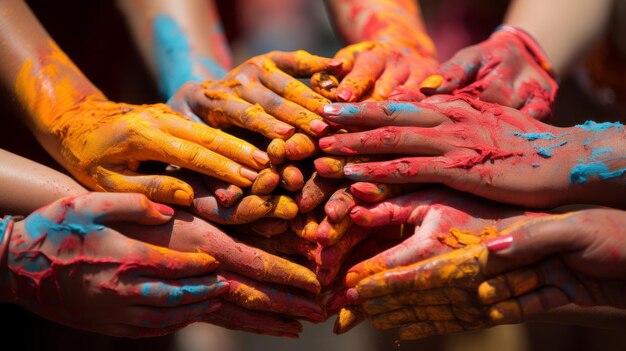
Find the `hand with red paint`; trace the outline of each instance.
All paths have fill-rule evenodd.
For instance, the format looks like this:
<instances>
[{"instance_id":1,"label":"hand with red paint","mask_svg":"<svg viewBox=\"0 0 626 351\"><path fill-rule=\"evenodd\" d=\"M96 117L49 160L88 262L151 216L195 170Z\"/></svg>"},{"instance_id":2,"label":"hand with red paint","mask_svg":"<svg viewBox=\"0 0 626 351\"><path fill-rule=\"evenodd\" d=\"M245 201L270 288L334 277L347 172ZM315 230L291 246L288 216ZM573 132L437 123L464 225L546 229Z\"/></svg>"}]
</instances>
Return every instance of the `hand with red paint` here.
<instances>
[{"instance_id":1,"label":"hand with red paint","mask_svg":"<svg viewBox=\"0 0 626 351\"><path fill-rule=\"evenodd\" d=\"M156 228L132 225L120 227L122 233L132 233L133 237L152 244L184 252L204 252L216 258L221 264L217 272L219 278L229 282L230 288L221 298L223 305L222 309L206 316L203 321L220 325L228 328L269 335L295 337L303 330L298 318L318 322L324 319L322 310L314 298L320 292L320 285L313 272L302 266L244 243L230 236L211 224L188 213L178 211L172 222Z\"/></svg>"},{"instance_id":2,"label":"hand with red paint","mask_svg":"<svg viewBox=\"0 0 626 351\"><path fill-rule=\"evenodd\" d=\"M349 180L385 183L441 183L453 188L475 194L492 200L535 208L544 208L570 203L592 203L617 207L626 206L622 198L608 195L624 191L624 184L620 180L623 174L624 127L619 123L597 123L589 121L582 125L566 128L560 128L544 124L514 109L483 102L464 94L456 96L435 96L419 103L397 102L370 102L351 104L333 104L325 106L324 115L330 122L369 130L363 132L339 134L319 139L320 150L330 154L359 156L372 155L385 155L390 158L403 157L388 161L357 163L343 167L344 174Z\"/></svg>"},{"instance_id":3,"label":"hand with red paint","mask_svg":"<svg viewBox=\"0 0 626 351\"><path fill-rule=\"evenodd\" d=\"M341 62L309 54L305 51L287 52L274 52L252 58L228 72L223 79L201 83L189 82L182 86L179 91L167 102L172 108L192 118L201 120L216 128L224 128L238 126L261 134L268 138L289 139L298 128L313 136L320 136L326 134L328 126L318 114L322 107L330 101L315 92L296 78L308 77L319 71L335 71L341 68Z\"/></svg>"},{"instance_id":4,"label":"hand with red paint","mask_svg":"<svg viewBox=\"0 0 626 351\"><path fill-rule=\"evenodd\" d=\"M229 284L213 272L218 265L214 258L204 253L183 253L158 247L134 240L108 227L123 222L132 222L144 225L148 231L171 220L174 210L166 206L150 202L145 196L138 194L89 193L62 199L34 212L23 220L15 222L5 218L0 229L1 242L2 276L0 287L2 301L16 303L46 318L72 327L110 335L136 338L161 335L172 332L205 317L220 307L218 296L228 291Z\"/></svg>"},{"instance_id":5,"label":"hand with red paint","mask_svg":"<svg viewBox=\"0 0 626 351\"><path fill-rule=\"evenodd\" d=\"M567 324L604 325L622 325L626 317L626 305L622 294L626 286L626 271L623 266L626 255L626 212L609 209L595 209L520 221L503 230L499 236L479 245L473 245L410 265L386 271L364 279L355 287L365 310L371 315L375 326L382 329L400 328L400 339L417 339L435 335L486 328L494 325L516 323L531 319L556 321ZM602 310L584 309L592 306L604 306Z\"/></svg>"},{"instance_id":6,"label":"hand with red paint","mask_svg":"<svg viewBox=\"0 0 626 351\"><path fill-rule=\"evenodd\" d=\"M435 73L420 83L420 91L426 95L466 93L486 101L518 109L524 113L541 120L548 118L551 114L554 100L558 89L555 73L543 51L531 36L516 27L504 26L484 42L461 50L447 62L443 63Z\"/></svg>"}]
</instances>

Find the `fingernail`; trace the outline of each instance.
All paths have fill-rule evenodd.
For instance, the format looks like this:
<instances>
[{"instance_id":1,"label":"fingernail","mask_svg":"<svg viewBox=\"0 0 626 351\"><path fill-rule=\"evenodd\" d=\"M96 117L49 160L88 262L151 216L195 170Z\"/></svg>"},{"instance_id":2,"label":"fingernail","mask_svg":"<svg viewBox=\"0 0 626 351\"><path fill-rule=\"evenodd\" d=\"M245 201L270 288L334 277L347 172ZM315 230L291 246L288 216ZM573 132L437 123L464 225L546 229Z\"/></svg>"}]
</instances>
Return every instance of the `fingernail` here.
<instances>
[{"instance_id":1,"label":"fingernail","mask_svg":"<svg viewBox=\"0 0 626 351\"><path fill-rule=\"evenodd\" d=\"M241 167L240 171L240 175L247 179L251 181L254 181L258 175L258 173L254 171L244 167Z\"/></svg>"},{"instance_id":2,"label":"fingernail","mask_svg":"<svg viewBox=\"0 0 626 351\"><path fill-rule=\"evenodd\" d=\"M258 162L263 165L267 165L269 163L269 159L268 155L264 152L259 150L254 150L252 154L253 158Z\"/></svg>"},{"instance_id":3,"label":"fingernail","mask_svg":"<svg viewBox=\"0 0 626 351\"><path fill-rule=\"evenodd\" d=\"M490 251L492 251L496 252L504 250L510 247L513 241L513 237L510 235L503 235L505 236L500 236L486 240L485 243L487 247Z\"/></svg>"},{"instance_id":4,"label":"fingernail","mask_svg":"<svg viewBox=\"0 0 626 351\"><path fill-rule=\"evenodd\" d=\"M335 138L333 137L326 137L319 139L318 144L320 148L321 149L325 149L331 146L335 143Z\"/></svg>"},{"instance_id":5,"label":"fingernail","mask_svg":"<svg viewBox=\"0 0 626 351\"><path fill-rule=\"evenodd\" d=\"M329 125L320 120L312 120L310 123L311 130L312 130L316 133L322 133L326 131L328 129Z\"/></svg>"},{"instance_id":6,"label":"fingernail","mask_svg":"<svg viewBox=\"0 0 626 351\"><path fill-rule=\"evenodd\" d=\"M341 105L337 104L326 104L328 105L324 105L323 110L324 115L330 117L334 117L340 115L342 110L343 109Z\"/></svg>"},{"instance_id":7,"label":"fingernail","mask_svg":"<svg viewBox=\"0 0 626 351\"><path fill-rule=\"evenodd\" d=\"M328 66L338 67L342 66L343 62L341 60L337 59L333 59L329 61Z\"/></svg>"},{"instance_id":8,"label":"fingernail","mask_svg":"<svg viewBox=\"0 0 626 351\"><path fill-rule=\"evenodd\" d=\"M354 173L355 172L353 168L353 166L345 166L343 170L344 171L344 175L350 175Z\"/></svg>"},{"instance_id":9,"label":"fingernail","mask_svg":"<svg viewBox=\"0 0 626 351\"><path fill-rule=\"evenodd\" d=\"M345 102L349 102L353 95L351 90L347 88L343 88L345 89L341 89L337 94L338 99Z\"/></svg>"},{"instance_id":10,"label":"fingernail","mask_svg":"<svg viewBox=\"0 0 626 351\"><path fill-rule=\"evenodd\" d=\"M177 204L186 205L186 206L190 205L193 200L193 194L190 194L182 190L176 190L174 193L174 200Z\"/></svg>"},{"instance_id":11,"label":"fingernail","mask_svg":"<svg viewBox=\"0 0 626 351\"><path fill-rule=\"evenodd\" d=\"M438 74L436 74L428 77L420 84L419 88L422 89L424 88L429 89L435 89L439 87L440 87L444 80L443 76Z\"/></svg>"},{"instance_id":12,"label":"fingernail","mask_svg":"<svg viewBox=\"0 0 626 351\"><path fill-rule=\"evenodd\" d=\"M345 280L345 284L348 286L355 286L358 282L359 274L355 272L348 272L346 275Z\"/></svg>"},{"instance_id":13,"label":"fingernail","mask_svg":"<svg viewBox=\"0 0 626 351\"><path fill-rule=\"evenodd\" d=\"M172 207L159 203L155 203L155 206L160 213L166 216L173 216L175 212L175 211Z\"/></svg>"},{"instance_id":14,"label":"fingernail","mask_svg":"<svg viewBox=\"0 0 626 351\"><path fill-rule=\"evenodd\" d=\"M359 299L357 290L355 288L351 288L346 291L347 304L353 304L357 303Z\"/></svg>"},{"instance_id":15,"label":"fingernail","mask_svg":"<svg viewBox=\"0 0 626 351\"><path fill-rule=\"evenodd\" d=\"M289 137L295 133L295 129L293 126L280 124L275 126L274 127L274 131L278 134L284 137Z\"/></svg>"}]
</instances>

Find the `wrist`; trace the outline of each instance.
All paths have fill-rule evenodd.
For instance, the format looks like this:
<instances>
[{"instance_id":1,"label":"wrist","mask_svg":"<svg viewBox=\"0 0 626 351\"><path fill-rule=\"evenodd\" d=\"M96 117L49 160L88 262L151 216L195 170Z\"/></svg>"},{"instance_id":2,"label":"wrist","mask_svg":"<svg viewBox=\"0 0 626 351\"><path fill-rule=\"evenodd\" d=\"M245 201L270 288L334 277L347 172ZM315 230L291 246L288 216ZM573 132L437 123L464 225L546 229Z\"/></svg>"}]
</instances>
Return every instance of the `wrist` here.
<instances>
[{"instance_id":1,"label":"wrist","mask_svg":"<svg viewBox=\"0 0 626 351\"><path fill-rule=\"evenodd\" d=\"M518 26L508 25L499 25L491 36L493 37L503 33L507 33L513 36L520 41L526 50L540 67L552 78L557 81L559 80L553 65L546 53L537 40L530 34Z\"/></svg>"}]
</instances>

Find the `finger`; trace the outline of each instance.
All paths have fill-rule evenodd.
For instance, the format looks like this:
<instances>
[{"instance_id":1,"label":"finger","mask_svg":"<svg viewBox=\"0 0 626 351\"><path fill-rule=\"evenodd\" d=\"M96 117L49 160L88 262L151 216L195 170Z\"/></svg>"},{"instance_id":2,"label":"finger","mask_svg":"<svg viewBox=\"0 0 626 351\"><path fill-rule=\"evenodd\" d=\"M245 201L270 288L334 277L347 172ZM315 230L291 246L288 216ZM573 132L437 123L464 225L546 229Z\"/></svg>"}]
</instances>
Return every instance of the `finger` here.
<instances>
[{"instance_id":1,"label":"finger","mask_svg":"<svg viewBox=\"0 0 626 351\"><path fill-rule=\"evenodd\" d=\"M354 164L344 167L344 173L347 178L354 181L361 181L387 183L395 184L412 183L440 183L452 186L459 187L456 182L462 179L465 185L475 182L466 171L466 170L460 167L461 160L457 160L446 157L406 157L389 161Z\"/></svg>"},{"instance_id":2,"label":"finger","mask_svg":"<svg viewBox=\"0 0 626 351\"><path fill-rule=\"evenodd\" d=\"M459 307L458 310L453 310L454 313L459 315L461 320L468 321L483 316L482 309L473 305L478 305L475 297L472 291L456 288L435 288L430 290L418 291L411 290L382 296L364 300L362 304L363 309L370 315L377 315L401 309L409 305L416 306L450 305ZM422 318L421 320L427 320L427 318Z\"/></svg>"},{"instance_id":3,"label":"finger","mask_svg":"<svg viewBox=\"0 0 626 351\"><path fill-rule=\"evenodd\" d=\"M299 51L291 52L273 51L267 54L268 58L274 62L279 69L294 77L308 77L317 72L324 71L329 71L334 72L341 69L342 63L340 60L313 55L303 50L297 50Z\"/></svg>"},{"instance_id":4,"label":"finger","mask_svg":"<svg viewBox=\"0 0 626 351\"><path fill-rule=\"evenodd\" d=\"M351 218L358 224L362 226L374 227L398 224L420 224L430 206L437 200L433 200L431 192L415 192L409 194L388 199L378 203L366 206L355 206L350 213Z\"/></svg>"},{"instance_id":5,"label":"finger","mask_svg":"<svg viewBox=\"0 0 626 351\"><path fill-rule=\"evenodd\" d=\"M541 89L536 92L528 99L526 101L520 110L521 112L539 120L543 120L551 115L555 97L555 94L545 90L546 89ZM556 87L552 91L556 91Z\"/></svg>"},{"instance_id":6,"label":"finger","mask_svg":"<svg viewBox=\"0 0 626 351\"><path fill-rule=\"evenodd\" d=\"M313 214L309 212L309 213L297 215L291 223L291 228L297 236L306 240L310 242L316 243L316 239L315 235L318 227L318 222Z\"/></svg>"},{"instance_id":7,"label":"finger","mask_svg":"<svg viewBox=\"0 0 626 351\"><path fill-rule=\"evenodd\" d=\"M473 80L481 66L476 49L470 48L458 52L449 60L441 65L435 74L428 77L420 84L420 88L423 93L428 95L443 94L450 94L456 89L463 87Z\"/></svg>"},{"instance_id":8,"label":"finger","mask_svg":"<svg viewBox=\"0 0 626 351\"><path fill-rule=\"evenodd\" d=\"M149 307L172 307L196 303L215 298L229 290L229 283L223 279L218 279L217 275L210 275L199 278L189 278L171 281L156 281L152 279L141 278L139 283L132 289L133 293L133 304Z\"/></svg>"},{"instance_id":9,"label":"finger","mask_svg":"<svg viewBox=\"0 0 626 351\"><path fill-rule=\"evenodd\" d=\"M210 192L214 195L219 204L225 207L231 207L236 203L240 201L243 196L243 190L237 186L223 181L215 178L203 176L204 183L207 187Z\"/></svg>"},{"instance_id":10,"label":"finger","mask_svg":"<svg viewBox=\"0 0 626 351\"><path fill-rule=\"evenodd\" d=\"M264 237L272 237L286 232L289 228L289 222L283 219L277 218L262 218L244 226L246 228L246 232L251 232L255 233Z\"/></svg>"},{"instance_id":11,"label":"finger","mask_svg":"<svg viewBox=\"0 0 626 351\"><path fill-rule=\"evenodd\" d=\"M359 53L356 58L352 68L348 74L341 80L337 90L337 97L339 101L351 102L358 101L367 92L373 87L375 82L383 72L385 68L385 59L381 57L380 53L367 51Z\"/></svg>"},{"instance_id":12,"label":"finger","mask_svg":"<svg viewBox=\"0 0 626 351\"><path fill-rule=\"evenodd\" d=\"M67 209L70 209L79 216L85 218L93 218L94 223L129 222L154 225L168 222L174 214L174 210L170 207L152 202L144 194L130 193L88 193L74 197L62 199L60 208L63 212L54 217L61 221L69 214ZM87 234L89 224L82 229ZM103 228L102 226L92 225L96 231L98 227ZM77 222L75 229L80 230L80 226Z\"/></svg>"},{"instance_id":13,"label":"finger","mask_svg":"<svg viewBox=\"0 0 626 351\"><path fill-rule=\"evenodd\" d=\"M338 314L338 317L334 324L333 331L336 334L343 334L347 332L359 324L367 318L366 314L362 311L356 306L346 306L342 308Z\"/></svg>"},{"instance_id":14,"label":"finger","mask_svg":"<svg viewBox=\"0 0 626 351\"><path fill-rule=\"evenodd\" d=\"M312 89L317 93L321 95L327 99L331 101L336 101L336 89L339 84L338 80L335 76L331 75L327 72L317 72L312 75L310 79L310 84Z\"/></svg>"},{"instance_id":15,"label":"finger","mask_svg":"<svg viewBox=\"0 0 626 351\"><path fill-rule=\"evenodd\" d=\"M545 287L514 299L504 301L496 304L489 308L488 314L491 321L496 325L503 324L519 323L522 322L530 317L544 313L561 306L569 304L572 302L562 290L555 287Z\"/></svg>"},{"instance_id":16,"label":"finger","mask_svg":"<svg viewBox=\"0 0 626 351\"><path fill-rule=\"evenodd\" d=\"M238 91L242 98L248 101L257 103L269 114L281 121L298 128L309 134L318 136L327 133L328 125L323 121L321 117L302 106L294 102L290 101L287 97L283 98L270 89L276 85L272 83L269 88L259 84L253 84L240 87ZM287 76L291 80L290 84L301 91L305 88L299 86L300 82L282 73L275 73L273 79L278 79L285 80ZM270 78L262 79L264 81ZM286 94L291 95L291 93Z\"/></svg>"},{"instance_id":17,"label":"finger","mask_svg":"<svg viewBox=\"0 0 626 351\"><path fill-rule=\"evenodd\" d=\"M292 220L298 213L298 206L295 201L288 196L284 195L276 195L271 197L269 201L272 205L271 210L265 215L268 217L279 218L287 220Z\"/></svg>"},{"instance_id":18,"label":"finger","mask_svg":"<svg viewBox=\"0 0 626 351\"><path fill-rule=\"evenodd\" d=\"M202 146L209 150L242 164L249 166L255 169L264 169L269 163L269 158L266 153L260 150L253 145L241 139L235 137L218 129L209 127L201 123L197 123L188 121L181 121L178 116L174 117L166 115L162 117L165 121L164 129L176 137Z\"/></svg>"},{"instance_id":19,"label":"finger","mask_svg":"<svg viewBox=\"0 0 626 351\"><path fill-rule=\"evenodd\" d=\"M271 312L296 317L305 317L312 320L323 320L321 307L312 299L308 299L292 293L275 286L265 285L251 279L231 273L221 272L230 284L230 292L223 297L225 300L247 309Z\"/></svg>"},{"instance_id":20,"label":"finger","mask_svg":"<svg viewBox=\"0 0 626 351\"><path fill-rule=\"evenodd\" d=\"M404 194L412 193L420 186L415 184L388 184L380 183L359 182L351 184L350 191L353 195L353 196L359 200L370 203L375 203Z\"/></svg>"},{"instance_id":21,"label":"finger","mask_svg":"<svg viewBox=\"0 0 626 351\"><path fill-rule=\"evenodd\" d=\"M220 300L205 300L207 301L198 302L182 306L167 308L160 308L140 306L129 306L123 312L128 324L139 327L160 329L192 322L196 321L206 314L209 314L219 309L221 306Z\"/></svg>"},{"instance_id":22,"label":"finger","mask_svg":"<svg viewBox=\"0 0 626 351\"><path fill-rule=\"evenodd\" d=\"M335 223L340 222L344 218L348 216L350 212L356 204L356 201L353 195L350 193L349 186L346 185L335 192L329 199L324 206L325 212L327 216L329 221Z\"/></svg>"},{"instance_id":23,"label":"finger","mask_svg":"<svg viewBox=\"0 0 626 351\"><path fill-rule=\"evenodd\" d=\"M267 151L268 156L272 165L272 166L276 167L284 162L286 158L285 141L281 139L273 139L268 146Z\"/></svg>"},{"instance_id":24,"label":"finger","mask_svg":"<svg viewBox=\"0 0 626 351\"><path fill-rule=\"evenodd\" d=\"M371 317L372 324L376 329L385 330L397 328L409 323L423 321L431 322L436 321L455 321L455 317L450 307L446 305L438 305L436 306L409 306L396 310L377 315Z\"/></svg>"},{"instance_id":25,"label":"finger","mask_svg":"<svg viewBox=\"0 0 626 351\"><path fill-rule=\"evenodd\" d=\"M302 189L304 185L304 176L300 170L300 169L293 165L289 164L284 166L279 169L280 183L285 190L294 192Z\"/></svg>"},{"instance_id":26,"label":"finger","mask_svg":"<svg viewBox=\"0 0 626 351\"><path fill-rule=\"evenodd\" d=\"M197 197L192 204L192 211L201 217L216 223L225 224L240 224L253 222L267 215L272 211L273 203L265 199L255 195L246 196L240 202L229 208L225 208L218 203L215 197L207 195Z\"/></svg>"},{"instance_id":27,"label":"finger","mask_svg":"<svg viewBox=\"0 0 626 351\"><path fill-rule=\"evenodd\" d=\"M269 313L245 309L231 303L224 302L221 308L213 313L204 317L203 321L221 326L228 329L238 330L256 333L258 334L278 336L297 337L302 330L302 325L296 320Z\"/></svg>"},{"instance_id":28,"label":"finger","mask_svg":"<svg viewBox=\"0 0 626 351\"><path fill-rule=\"evenodd\" d=\"M320 177L336 179L341 179L345 178L343 171L343 167L354 163L369 162L377 160L381 157L365 155L357 155L355 156L326 156L317 158L314 162L315 168Z\"/></svg>"},{"instance_id":29,"label":"finger","mask_svg":"<svg viewBox=\"0 0 626 351\"><path fill-rule=\"evenodd\" d=\"M116 323L104 325L101 332L107 335L118 337L122 337L134 339L142 338L157 337L163 336L177 331L194 322L192 321L187 321L187 322L177 325L161 328L147 328L130 325L128 324Z\"/></svg>"},{"instance_id":30,"label":"finger","mask_svg":"<svg viewBox=\"0 0 626 351\"><path fill-rule=\"evenodd\" d=\"M300 255L309 259L313 258L313 250L316 248L314 244L294 235L291 233L284 233L270 238L265 238L254 235L237 235L241 240L268 253L278 255Z\"/></svg>"},{"instance_id":31,"label":"finger","mask_svg":"<svg viewBox=\"0 0 626 351\"><path fill-rule=\"evenodd\" d=\"M132 240L117 244L124 247L118 247L114 246L108 249L129 252L127 256L128 264L119 268L117 272L121 275L150 277L164 279L173 279L207 275L211 272L216 269L219 264L216 259L205 253L185 253Z\"/></svg>"},{"instance_id":32,"label":"finger","mask_svg":"<svg viewBox=\"0 0 626 351\"><path fill-rule=\"evenodd\" d=\"M355 246L369 236L373 229L361 227L353 224L339 241L333 245L326 247L320 246L317 251L316 258L316 262L320 267L327 268L340 265L348 255L354 246Z\"/></svg>"},{"instance_id":33,"label":"finger","mask_svg":"<svg viewBox=\"0 0 626 351\"><path fill-rule=\"evenodd\" d=\"M316 271L316 275L322 287L327 287L334 282L335 279L339 273L339 272L341 268L340 266L332 266L334 267L322 268L317 268Z\"/></svg>"},{"instance_id":34,"label":"finger","mask_svg":"<svg viewBox=\"0 0 626 351\"><path fill-rule=\"evenodd\" d=\"M388 60L385 70L374 84L372 97L377 100L386 100L394 89L405 82L409 76L410 71L408 64L398 62L398 56L391 56Z\"/></svg>"},{"instance_id":35,"label":"finger","mask_svg":"<svg viewBox=\"0 0 626 351\"><path fill-rule=\"evenodd\" d=\"M315 171L312 176L304 185L301 192L296 195L295 200L301 213L305 213L311 211L324 201L328 199L336 189L340 183L338 180L333 179L321 178Z\"/></svg>"},{"instance_id":36,"label":"finger","mask_svg":"<svg viewBox=\"0 0 626 351\"><path fill-rule=\"evenodd\" d=\"M325 105L323 111L324 118L328 121L342 125L355 126L366 128L375 128L388 126L431 127L439 125L449 119L433 105L416 102L383 101L381 102L365 102L349 104L347 103L336 103Z\"/></svg>"},{"instance_id":37,"label":"finger","mask_svg":"<svg viewBox=\"0 0 626 351\"><path fill-rule=\"evenodd\" d=\"M486 304L491 304L509 299L509 298L522 295L538 288L543 284L542 277L538 276L532 268L524 268L494 277L480 284L478 288L478 293L481 303Z\"/></svg>"},{"instance_id":38,"label":"finger","mask_svg":"<svg viewBox=\"0 0 626 351\"><path fill-rule=\"evenodd\" d=\"M325 247L330 246L336 243L340 240L350 227L353 223L352 219L348 215L339 221L334 223L329 221L327 217L319 224L316 235L316 239L319 244Z\"/></svg>"},{"instance_id":39,"label":"finger","mask_svg":"<svg viewBox=\"0 0 626 351\"><path fill-rule=\"evenodd\" d=\"M317 141L311 137L305 134L299 133L295 133L292 137L287 140L285 146L286 153L286 157L290 160L301 160L310 157L314 155L318 152Z\"/></svg>"},{"instance_id":40,"label":"finger","mask_svg":"<svg viewBox=\"0 0 626 351\"><path fill-rule=\"evenodd\" d=\"M153 201L188 206L192 203L194 193L190 185L176 178L167 176L152 176L142 175L129 171L125 171L126 175L111 171L99 165L96 169L96 177L98 186L97 190L110 192L139 193L143 194Z\"/></svg>"},{"instance_id":41,"label":"finger","mask_svg":"<svg viewBox=\"0 0 626 351\"><path fill-rule=\"evenodd\" d=\"M423 322L411 324L401 327L399 331L399 336L401 340L415 340L433 336L454 333L464 331L463 327L457 321L439 321L437 322Z\"/></svg>"},{"instance_id":42,"label":"finger","mask_svg":"<svg viewBox=\"0 0 626 351\"><path fill-rule=\"evenodd\" d=\"M213 112L207 117L207 123L214 127L218 127L222 124L221 120L226 119L230 124L259 133L268 138L273 139L288 139L295 131L294 127L273 117L265 112L263 108L256 104L253 105L242 99L233 95L225 95L221 92L214 92L209 90L205 90L205 95L210 104L210 108ZM217 114L217 118L212 116Z\"/></svg>"},{"instance_id":43,"label":"finger","mask_svg":"<svg viewBox=\"0 0 626 351\"><path fill-rule=\"evenodd\" d=\"M274 189L278 186L280 182L280 178L279 174L275 169L271 168L267 168L261 171L260 171L258 176L252 185L250 191L251 195L267 195L271 194Z\"/></svg>"}]
</instances>

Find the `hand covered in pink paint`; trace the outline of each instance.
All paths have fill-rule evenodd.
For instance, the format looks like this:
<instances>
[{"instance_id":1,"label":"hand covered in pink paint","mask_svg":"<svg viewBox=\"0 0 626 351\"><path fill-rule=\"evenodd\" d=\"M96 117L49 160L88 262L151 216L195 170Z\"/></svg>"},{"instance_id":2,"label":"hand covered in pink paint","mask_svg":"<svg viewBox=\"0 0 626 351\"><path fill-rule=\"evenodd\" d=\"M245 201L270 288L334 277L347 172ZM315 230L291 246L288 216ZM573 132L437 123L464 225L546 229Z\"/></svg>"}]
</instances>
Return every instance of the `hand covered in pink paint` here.
<instances>
[{"instance_id":1,"label":"hand covered in pink paint","mask_svg":"<svg viewBox=\"0 0 626 351\"><path fill-rule=\"evenodd\" d=\"M342 171L349 180L388 183L442 183L453 188L502 202L531 207L546 207L579 201L589 203L623 206L623 199L598 194L600 187L623 192L623 183L603 180L620 177L624 174L623 163L616 162L623 159L617 150L624 150L623 127L620 123L599 124L592 122L568 128L560 128L544 124L514 109L483 102L464 94L456 96L436 96L419 103L395 102L370 102L351 104L333 104L325 106L325 117L332 122L371 130L355 133L338 134L320 139L319 144L321 150L332 155L385 155L395 158L402 154L406 157L389 161L357 163L345 166ZM592 170L594 165L599 167L597 172Z\"/></svg>"},{"instance_id":2,"label":"hand covered in pink paint","mask_svg":"<svg viewBox=\"0 0 626 351\"><path fill-rule=\"evenodd\" d=\"M337 71L341 66L341 62L309 54L305 51L287 52L273 52L252 58L230 71L223 79L216 81L207 81L201 84L190 82L185 84L168 102L171 107L191 118L204 121L214 128L226 128L232 126L242 127L259 133L268 138L288 139L299 128L309 135L320 136L326 133L328 126L318 114L322 106L330 101L315 92L299 81L296 77L308 77L319 71Z\"/></svg>"},{"instance_id":3,"label":"hand covered in pink paint","mask_svg":"<svg viewBox=\"0 0 626 351\"><path fill-rule=\"evenodd\" d=\"M172 332L204 317L220 307L218 296L228 291L228 283L213 273L218 264L214 258L204 253L184 253L162 248L131 239L108 227L119 222L133 222L145 225L147 230L171 220L174 210L166 206L153 203L141 194L89 193L57 201L33 213L23 220L9 225L3 237L8 241L2 267L1 294L3 301L16 303L48 319L73 327L116 336L133 337L157 336Z\"/></svg>"},{"instance_id":4,"label":"hand covered in pink paint","mask_svg":"<svg viewBox=\"0 0 626 351\"><path fill-rule=\"evenodd\" d=\"M320 285L313 272L304 267L241 242L235 239L209 223L188 213L178 211L171 223L154 228L135 226L123 226L120 231L126 233L133 233L133 237L149 243L184 252L206 252L220 261L218 276L229 283L231 289L222 296L223 305L220 309L202 320L229 328L270 335L296 337L302 330L302 326L297 320L302 318L314 321L323 321L322 310L315 300L315 296L320 290Z\"/></svg>"},{"instance_id":5,"label":"hand covered in pink paint","mask_svg":"<svg viewBox=\"0 0 626 351\"><path fill-rule=\"evenodd\" d=\"M622 295L626 285L624 265L626 254L626 214L622 211L607 209L596 209L520 221L503 230L500 236L490 239L484 244L474 245L407 266L386 271L365 279L358 284L356 289L366 311L372 315L374 325L381 329L400 328L400 339L415 339L441 334L486 328L494 325L516 323L533 318L549 315L552 310L572 303L581 307L608 306L619 309L623 315L626 308ZM567 323L576 322L575 315L568 314Z\"/></svg>"},{"instance_id":6,"label":"hand covered in pink paint","mask_svg":"<svg viewBox=\"0 0 626 351\"><path fill-rule=\"evenodd\" d=\"M437 61L434 57L427 55L413 47L402 43L374 41L367 41L354 44L342 49L334 57L342 62L342 72L338 74L343 77L336 89L337 101L352 102L366 99L377 100L384 100L388 98L395 100L412 101L421 100L424 96L419 90L418 85L425 77L434 72L437 66Z\"/></svg>"},{"instance_id":7,"label":"hand covered in pink paint","mask_svg":"<svg viewBox=\"0 0 626 351\"><path fill-rule=\"evenodd\" d=\"M487 40L479 44L463 49L422 82L420 86L422 92L428 95L439 94L466 93L477 97L484 101L491 102L518 109L522 112L538 119L545 119L551 115L552 107L558 88L552 69L545 55L529 35L507 26L510 30L498 30Z\"/></svg>"}]
</instances>

